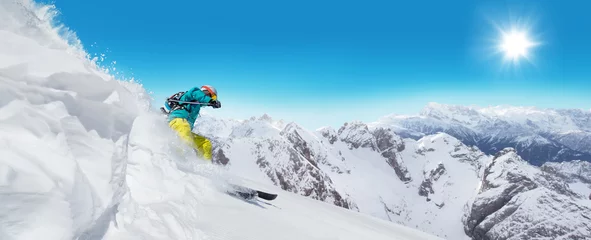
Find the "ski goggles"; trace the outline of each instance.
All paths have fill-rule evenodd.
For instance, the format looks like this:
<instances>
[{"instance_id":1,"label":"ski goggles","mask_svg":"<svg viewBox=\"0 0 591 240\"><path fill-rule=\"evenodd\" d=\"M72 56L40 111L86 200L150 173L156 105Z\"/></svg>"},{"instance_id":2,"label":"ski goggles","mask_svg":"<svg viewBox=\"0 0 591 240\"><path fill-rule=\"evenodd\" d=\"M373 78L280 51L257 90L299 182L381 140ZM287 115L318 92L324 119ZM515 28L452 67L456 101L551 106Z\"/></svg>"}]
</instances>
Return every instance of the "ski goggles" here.
<instances>
[{"instance_id":1,"label":"ski goggles","mask_svg":"<svg viewBox=\"0 0 591 240\"><path fill-rule=\"evenodd\" d=\"M209 95L213 100L217 100L217 96L213 90L206 86L204 86L202 87L206 89L209 94Z\"/></svg>"}]
</instances>

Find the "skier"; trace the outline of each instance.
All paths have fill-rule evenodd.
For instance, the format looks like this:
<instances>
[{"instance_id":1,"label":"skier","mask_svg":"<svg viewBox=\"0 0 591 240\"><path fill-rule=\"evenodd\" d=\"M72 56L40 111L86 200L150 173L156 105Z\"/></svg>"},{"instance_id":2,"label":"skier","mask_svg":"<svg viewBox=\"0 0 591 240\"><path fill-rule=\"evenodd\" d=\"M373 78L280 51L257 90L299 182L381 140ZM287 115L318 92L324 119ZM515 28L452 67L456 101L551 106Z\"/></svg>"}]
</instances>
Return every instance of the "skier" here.
<instances>
[{"instance_id":1,"label":"skier","mask_svg":"<svg viewBox=\"0 0 591 240\"><path fill-rule=\"evenodd\" d=\"M200 87L195 87L185 92L179 92L168 98L163 107L160 108L163 113L168 115L169 126L188 144L196 150L199 157L201 157L213 163L212 158L212 146L210 140L202 136L192 132L194 124L198 116L202 106L211 106L214 108L221 108L221 104L217 99L217 93L216 89L209 85L205 85ZM274 200L279 195L237 185L230 184L230 188L227 193L247 199L251 199L258 197L267 200Z\"/></svg>"},{"instance_id":2,"label":"skier","mask_svg":"<svg viewBox=\"0 0 591 240\"><path fill-rule=\"evenodd\" d=\"M198 156L205 159L205 160L212 161L212 146L210 140L202 136L192 132L194 124L198 116L202 106L211 106L214 108L221 108L221 104L217 99L217 90L211 86L207 85L199 87L195 87L185 92L178 92L166 100L165 107L168 109L161 108L162 111L168 115L169 126L188 144L197 151Z\"/></svg>"}]
</instances>

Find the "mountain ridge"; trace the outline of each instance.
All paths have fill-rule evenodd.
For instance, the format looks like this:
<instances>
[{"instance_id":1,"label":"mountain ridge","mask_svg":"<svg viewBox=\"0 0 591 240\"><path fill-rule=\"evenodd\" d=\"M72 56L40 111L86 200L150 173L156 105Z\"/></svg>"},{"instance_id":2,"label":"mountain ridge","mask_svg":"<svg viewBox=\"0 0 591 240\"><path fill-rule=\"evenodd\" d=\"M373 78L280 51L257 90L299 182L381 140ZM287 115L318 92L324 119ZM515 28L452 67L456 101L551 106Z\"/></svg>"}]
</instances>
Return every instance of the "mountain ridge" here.
<instances>
[{"instance_id":1,"label":"mountain ridge","mask_svg":"<svg viewBox=\"0 0 591 240\"><path fill-rule=\"evenodd\" d=\"M484 153L478 147L467 144L448 133L440 132L415 139L402 137L397 133L398 127L390 125L373 125L357 121L345 123L339 128L325 127L310 131L293 122L281 125L267 115L263 117L254 117L244 121L244 125L252 124L250 135L216 136L217 120L212 116L205 117L196 124L198 132L214 138L225 146L215 149L227 158L226 167L235 173L260 179L268 179L269 183L278 185L283 189L315 199L418 229L447 239L485 239L492 236L501 236L494 227L489 229L490 225L508 224L501 219L496 220L495 209L512 208L511 204L505 202L497 208L484 212L488 205L482 205L484 199L519 199L532 194L549 203L538 206L532 202L532 208L543 208L567 204L569 212L561 213L577 223L584 220L573 213L572 209L588 209L588 203L584 201L591 190L591 185L584 181L567 181L566 178L582 174L571 170L586 162L581 161L565 162L573 166L560 168L547 162L544 169L521 160L534 173L515 178L520 172L510 172L511 179L496 185L512 188L519 186L523 189L513 194L503 191L481 191L492 163L500 156L513 153L518 156L514 148L504 148L492 155ZM536 218L535 212L516 212L522 216ZM474 209L483 209L482 219L471 213ZM540 191L555 196L552 201L538 194ZM520 185L511 182L521 178L530 179ZM555 228L574 230L569 226L555 224ZM529 226L522 226L513 233L529 230ZM552 181L535 176L550 175ZM550 186L542 188L523 188L526 186ZM548 214L539 219L550 218L556 215ZM575 226L584 227L590 226L583 223ZM265 164L259 164L263 155ZM532 232L546 231L542 228ZM560 234L548 235L554 238ZM486 195L495 192L494 196Z\"/></svg>"},{"instance_id":2,"label":"mountain ridge","mask_svg":"<svg viewBox=\"0 0 591 240\"><path fill-rule=\"evenodd\" d=\"M417 115L388 115L380 118L376 121L369 123L370 126L377 127L388 126L394 128L400 136L418 139L423 136L441 132L445 132L459 139L466 144L476 146L486 153L491 155L507 147L511 147L517 150L522 157L534 165L539 166L546 162L557 162L573 160L580 160L591 161L591 111L579 109L545 109L533 107L498 106L485 108L472 106L449 105L436 103L430 103Z\"/></svg>"}]
</instances>

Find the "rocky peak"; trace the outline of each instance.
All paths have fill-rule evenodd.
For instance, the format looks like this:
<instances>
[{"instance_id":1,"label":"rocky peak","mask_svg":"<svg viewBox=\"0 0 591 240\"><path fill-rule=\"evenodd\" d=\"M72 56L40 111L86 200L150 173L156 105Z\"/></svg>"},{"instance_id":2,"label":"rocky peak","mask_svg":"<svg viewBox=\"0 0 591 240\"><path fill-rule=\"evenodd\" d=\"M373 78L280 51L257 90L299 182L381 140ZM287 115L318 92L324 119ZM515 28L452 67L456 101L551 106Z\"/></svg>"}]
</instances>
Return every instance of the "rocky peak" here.
<instances>
[{"instance_id":1,"label":"rocky peak","mask_svg":"<svg viewBox=\"0 0 591 240\"><path fill-rule=\"evenodd\" d=\"M583 182L587 184L591 184L591 163L586 161L574 160L575 161L561 162L547 162L541 167L543 171L553 173L561 176L568 181L569 180L579 179Z\"/></svg>"},{"instance_id":2,"label":"rocky peak","mask_svg":"<svg viewBox=\"0 0 591 240\"><path fill-rule=\"evenodd\" d=\"M265 113L266 114L264 114L257 119L260 121L265 121L272 122L273 120L269 115Z\"/></svg>"},{"instance_id":3,"label":"rocky peak","mask_svg":"<svg viewBox=\"0 0 591 240\"><path fill-rule=\"evenodd\" d=\"M293 149L308 162L318 169L318 163L316 162L314 154L310 147L310 143L307 142L298 131L299 127L296 123L289 123L280 134L288 140L292 145Z\"/></svg>"},{"instance_id":4,"label":"rocky peak","mask_svg":"<svg viewBox=\"0 0 591 240\"><path fill-rule=\"evenodd\" d=\"M404 141L390 129L382 128L375 128L371 133L374 139L373 141L375 144L371 145L374 151L378 151L382 157L386 158L386 160L390 166L394 169L397 176L400 180L404 182L408 182L412 180L406 166L405 165L402 158L399 153L405 149Z\"/></svg>"},{"instance_id":5,"label":"rocky peak","mask_svg":"<svg viewBox=\"0 0 591 240\"><path fill-rule=\"evenodd\" d=\"M491 189L496 188L506 183L515 182L516 176L520 176L519 178L523 180L527 180L527 186L531 185L531 179L536 171L534 167L528 164L519 156L514 148L505 148L497 153L493 158L491 163L485 168L483 181L481 191L481 193Z\"/></svg>"},{"instance_id":6,"label":"rocky peak","mask_svg":"<svg viewBox=\"0 0 591 240\"><path fill-rule=\"evenodd\" d=\"M421 145L434 147L437 146L442 146L451 145L453 146L462 144L458 139L446 133L441 132L436 134L423 137L423 138L418 141Z\"/></svg>"},{"instance_id":7,"label":"rocky peak","mask_svg":"<svg viewBox=\"0 0 591 240\"><path fill-rule=\"evenodd\" d=\"M519 156L513 148L505 148L497 153L489 166L485 169L480 191L464 217L465 229L466 234L475 239L508 239L513 238L520 239L543 238L557 239L562 237L578 239L583 239L586 233L576 232L578 228L590 229L589 218L581 215L581 211L589 213L589 208L580 205L575 198L577 197L563 180L555 175L545 174L538 168L528 164ZM537 222L546 222L546 224L529 224ZM562 219L555 221L551 219Z\"/></svg>"},{"instance_id":8,"label":"rocky peak","mask_svg":"<svg viewBox=\"0 0 591 240\"><path fill-rule=\"evenodd\" d=\"M495 160L502 157L505 157L505 159L512 159L517 158L522 159L517 155L517 151L514 149L516 148L508 147L503 149L502 150L495 154L493 160Z\"/></svg>"},{"instance_id":9,"label":"rocky peak","mask_svg":"<svg viewBox=\"0 0 591 240\"><path fill-rule=\"evenodd\" d=\"M345 134L348 132L366 131L369 132L369 128L368 128L367 124L364 123L360 121L354 121L352 122L348 122L344 123L338 131L339 136L340 135Z\"/></svg>"},{"instance_id":10,"label":"rocky peak","mask_svg":"<svg viewBox=\"0 0 591 240\"><path fill-rule=\"evenodd\" d=\"M317 130L317 132L323 137L328 140L329 143L332 144L338 140L337 133L335 129L331 127L324 127Z\"/></svg>"},{"instance_id":11,"label":"rocky peak","mask_svg":"<svg viewBox=\"0 0 591 240\"><path fill-rule=\"evenodd\" d=\"M453 147L454 151L458 151L462 148L469 148L462 143L454 137L446 133L439 133L423 137L417 141L418 145L417 153L422 154L426 152L430 152L436 149L444 149ZM476 148L475 151L479 151Z\"/></svg>"},{"instance_id":12,"label":"rocky peak","mask_svg":"<svg viewBox=\"0 0 591 240\"><path fill-rule=\"evenodd\" d=\"M283 128L281 132L282 132L282 134L288 133L292 133L300 131L301 132L305 131L304 129L299 126L299 125L294 122L289 122L291 123L286 124Z\"/></svg>"},{"instance_id":13,"label":"rocky peak","mask_svg":"<svg viewBox=\"0 0 591 240\"><path fill-rule=\"evenodd\" d=\"M355 148L364 147L370 147L374 146L374 138L372 134L367 125L358 121L349 123L345 123L338 131L338 135L341 141L345 142L345 143L349 144L351 149Z\"/></svg>"},{"instance_id":14,"label":"rocky peak","mask_svg":"<svg viewBox=\"0 0 591 240\"><path fill-rule=\"evenodd\" d=\"M382 152L392 150L399 152L404 150L404 143L401 137L394 133L391 129L387 128L376 128L370 133L375 137L376 143L375 150Z\"/></svg>"}]
</instances>

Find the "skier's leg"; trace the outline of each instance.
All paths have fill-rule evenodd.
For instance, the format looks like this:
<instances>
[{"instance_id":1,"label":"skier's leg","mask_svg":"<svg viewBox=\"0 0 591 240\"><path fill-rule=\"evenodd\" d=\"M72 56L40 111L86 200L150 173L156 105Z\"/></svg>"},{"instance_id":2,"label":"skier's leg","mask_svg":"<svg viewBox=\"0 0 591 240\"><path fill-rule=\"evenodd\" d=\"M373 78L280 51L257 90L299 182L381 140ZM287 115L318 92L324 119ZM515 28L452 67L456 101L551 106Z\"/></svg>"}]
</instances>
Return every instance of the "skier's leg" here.
<instances>
[{"instance_id":1,"label":"skier's leg","mask_svg":"<svg viewBox=\"0 0 591 240\"><path fill-rule=\"evenodd\" d=\"M169 125L172 129L176 131L180 138L187 144L193 148L197 148L194 144L193 137L190 126L187 120L182 118L175 118L169 122Z\"/></svg>"},{"instance_id":2,"label":"skier's leg","mask_svg":"<svg viewBox=\"0 0 591 240\"><path fill-rule=\"evenodd\" d=\"M187 120L182 118L177 118L170 121L169 125L172 129L176 131L183 141L196 150L198 156L206 159L212 161L212 151L211 153L212 146L210 141L206 138L202 136L196 134L192 132L189 124Z\"/></svg>"},{"instance_id":3,"label":"skier's leg","mask_svg":"<svg viewBox=\"0 0 591 240\"><path fill-rule=\"evenodd\" d=\"M209 139L206 138L200 135L193 133L194 144L195 144L199 153L205 159L211 161L212 159L212 145Z\"/></svg>"}]
</instances>

